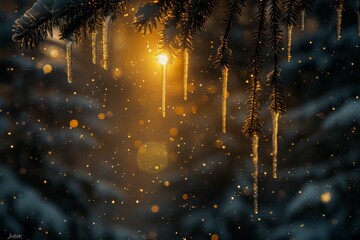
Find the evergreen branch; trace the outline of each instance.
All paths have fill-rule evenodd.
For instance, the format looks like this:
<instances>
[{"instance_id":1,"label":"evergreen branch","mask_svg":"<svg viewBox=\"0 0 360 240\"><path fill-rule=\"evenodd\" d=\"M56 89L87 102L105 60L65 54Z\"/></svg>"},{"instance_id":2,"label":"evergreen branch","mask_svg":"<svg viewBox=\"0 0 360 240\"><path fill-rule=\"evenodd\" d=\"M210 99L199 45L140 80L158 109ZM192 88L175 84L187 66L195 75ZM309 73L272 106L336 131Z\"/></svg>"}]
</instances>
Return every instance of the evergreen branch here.
<instances>
[{"instance_id":1,"label":"evergreen branch","mask_svg":"<svg viewBox=\"0 0 360 240\"><path fill-rule=\"evenodd\" d=\"M176 50L179 48L179 39L182 34L181 24L182 18L183 18L185 14L186 8L184 3L176 2L175 2L172 7L168 15L164 18L163 23L164 21L163 26L160 32L160 40L158 45L158 49L160 49L160 51L164 51L168 53L172 56L175 55Z\"/></svg>"},{"instance_id":2,"label":"evergreen branch","mask_svg":"<svg viewBox=\"0 0 360 240\"><path fill-rule=\"evenodd\" d=\"M283 87L281 85L280 71L277 66L276 68L267 75L267 82L272 83L270 86L271 86L271 92L270 97L271 103L269 107L270 111L277 113L283 114L286 110L285 91Z\"/></svg>"},{"instance_id":3,"label":"evergreen branch","mask_svg":"<svg viewBox=\"0 0 360 240\"><path fill-rule=\"evenodd\" d=\"M284 6L286 16L283 18L282 23L288 26L294 26L299 16L300 6L299 0L285 0L283 4L283 8Z\"/></svg>"},{"instance_id":4,"label":"evergreen branch","mask_svg":"<svg viewBox=\"0 0 360 240\"><path fill-rule=\"evenodd\" d=\"M214 63L216 67L219 66L222 68L226 67L229 68L231 63L231 50L227 47L228 38L231 28L231 26L237 22L238 20L237 15L241 16L243 9L245 6L245 0L233 0L229 5L226 15L225 24L226 27L224 33L221 38L221 42L219 47L218 50L217 55L215 58Z\"/></svg>"},{"instance_id":5,"label":"evergreen branch","mask_svg":"<svg viewBox=\"0 0 360 240\"><path fill-rule=\"evenodd\" d=\"M299 4L299 5L301 11L305 11L305 13L309 13L311 11L316 0L301 0Z\"/></svg>"},{"instance_id":6,"label":"evergreen branch","mask_svg":"<svg viewBox=\"0 0 360 240\"><path fill-rule=\"evenodd\" d=\"M196 32L194 31L192 19L190 18L192 9L193 7L191 3L191 0L187 0L182 4L183 10L180 20L179 27L181 29L181 33L178 38L179 46L179 48L183 51L187 50L189 53L193 48L193 42L194 36Z\"/></svg>"},{"instance_id":7,"label":"evergreen branch","mask_svg":"<svg viewBox=\"0 0 360 240\"><path fill-rule=\"evenodd\" d=\"M207 20L210 16L213 10L218 3L218 0L198 0L196 1L192 0L193 3L192 4L193 7L189 13L189 20L191 23L191 30L193 34L194 34L203 30L204 30L204 26Z\"/></svg>"},{"instance_id":8,"label":"evergreen branch","mask_svg":"<svg viewBox=\"0 0 360 240\"><path fill-rule=\"evenodd\" d=\"M15 21L13 28L13 41L20 42L21 46L29 47L31 48L35 47L49 35L52 35L53 29L53 23L52 19L54 15L53 14L49 5L45 4L41 1L37 1L27 12L26 10L25 14Z\"/></svg>"},{"instance_id":9,"label":"evergreen branch","mask_svg":"<svg viewBox=\"0 0 360 240\"><path fill-rule=\"evenodd\" d=\"M253 75L251 78L252 86L247 89L249 93L249 97L246 103L248 111L248 115L246 119L245 120L244 125L242 129L243 134L248 137L255 135L259 136L261 132L260 110L260 93L261 91L260 78L255 78Z\"/></svg>"},{"instance_id":10,"label":"evergreen branch","mask_svg":"<svg viewBox=\"0 0 360 240\"><path fill-rule=\"evenodd\" d=\"M179 4L183 6L183 11L180 19L179 28L182 30L178 37L178 46L182 51L186 50L190 52L193 48L193 41L195 34L203 30L204 30L204 26L207 20L210 16L213 10L217 4L219 0L200 0L196 1L192 0L188 0L184 2Z\"/></svg>"},{"instance_id":11,"label":"evergreen branch","mask_svg":"<svg viewBox=\"0 0 360 240\"><path fill-rule=\"evenodd\" d=\"M271 52L275 55L274 58L274 64L277 65L277 54L281 53L281 48L283 40L282 29L281 31L279 23L281 15L281 10L279 4L279 0L271 0L270 9L270 36L269 43L271 48Z\"/></svg>"},{"instance_id":12,"label":"evergreen branch","mask_svg":"<svg viewBox=\"0 0 360 240\"><path fill-rule=\"evenodd\" d=\"M153 1L145 4L139 7L135 15L135 19L134 23L136 27L137 27L139 32L143 32L144 34L148 31L152 32L152 28L156 28L157 26L157 22L160 22L163 17L167 15L168 12L172 9L173 5L171 0L161 0L157 1L155 0Z\"/></svg>"},{"instance_id":13,"label":"evergreen branch","mask_svg":"<svg viewBox=\"0 0 360 240\"><path fill-rule=\"evenodd\" d=\"M279 26L279 20L281 15L281 11L279 5L279 0L271 0L270 13L270 29L271 31L270 36L270 40L271 50L274 56L273 62L274 66L273 70L267 77L267 84L273 89L270 95L271 103L270 108L272 111L281 113L285 111L285 94L283 89L280 84L280 70L278 64L278 56L281 52L281 48L283 37L281 30Z\"/></svg>"},{"instance_id":14,"label":"evergreen branch","mask_svg":"<svg viewBox=\"0 0 360 240\"><path fill-rule=\"evenodd\" d=\"M65 3L66 5L62 2L55 2L52 0L38 0L25 14L15 21L13 28L13 40L19 42L27 48L29 47L34 48L49 35L52 35L54 26L60 29L60 35L61 39L66 39L75 34L79 40L81 30L83 28L85 33L87 32L94 31L104 17L110 15L115 16L116 13L121 10L126 1L122 0L71 0Z\"/></svg>"},{"instance_id":15,"label":"evergreen branch","mask_svg":"<svg viewBox=\"0 0 360 240\"><path fill-rule=\"evenodd\" d=\"M259 5L257 15L257 31L253 33L253 41L252 46L254 50L250 56L249 60L250 62L249 69L250 73L252 86L248 89L249 97L246 103L248 110L248 115L245 121L242 131L246 136L250 137L255 134L259 136L261 131L260 112L260 94L261 90L260 81L260 75L262 71L263 67L264 61L262 54L262 50L266 40L266 36L265 33L266 29L265 22L266 24L267 4L267 0L259 1Z\"/></svg>"}]
</instances>

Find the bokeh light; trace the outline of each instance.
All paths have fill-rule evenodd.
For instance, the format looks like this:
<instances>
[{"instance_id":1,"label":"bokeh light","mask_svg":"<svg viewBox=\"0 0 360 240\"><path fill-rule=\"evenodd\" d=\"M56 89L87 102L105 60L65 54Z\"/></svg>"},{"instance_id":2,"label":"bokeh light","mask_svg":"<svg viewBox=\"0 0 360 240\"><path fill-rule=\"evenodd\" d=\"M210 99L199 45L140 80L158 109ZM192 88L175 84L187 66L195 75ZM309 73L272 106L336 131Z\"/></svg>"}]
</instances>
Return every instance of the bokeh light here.
<instances>
[{"instance_id":1,"label":"bokeh light","mask_svg":"<svg viewBox=\"0 0 360 240\"><path fill-rule=\"evenodd\" d=\"M162 171L167 168L168 162L168 155L167 151L166 146L160 143L156 142L147 142L140 146L137 156L137 164L140 170L144 171L148 173L153 174L158 173Z\"/></svg>"}]
</instances>

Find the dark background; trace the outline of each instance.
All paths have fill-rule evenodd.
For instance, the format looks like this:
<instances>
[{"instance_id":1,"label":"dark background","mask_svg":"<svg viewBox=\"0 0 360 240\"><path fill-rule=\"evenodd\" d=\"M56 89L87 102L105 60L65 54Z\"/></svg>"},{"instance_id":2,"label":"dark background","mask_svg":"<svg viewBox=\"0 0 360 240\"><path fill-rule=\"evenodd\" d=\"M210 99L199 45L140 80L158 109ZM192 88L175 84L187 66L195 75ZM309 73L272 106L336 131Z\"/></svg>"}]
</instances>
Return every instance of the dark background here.
<instances>
[{"instance_id":1,"label":"dark background","mask_svg":"<svg viewBox=\"0 0 360 240\"><path fill-rule=\"evenodd\" d=\"M260 139L259 215L253 213L251 148L249 140L240 133L246 113L246 90L249 78L247 71L250 39L254 26L255 7L249 3L239 22L231 31L229 46L233 50L234 62L229 74L228 134L221 133L221 73L212 64L222 30L224 6L220 5L208 22L205 31L197 35L194 51L190 54L190 72L189 101L182 101L182 63L180 57L168 69L167 117L163 119L159 110L161 103L160 65L155 60L157 33L144 36L135 32L132 23L137 1L129 2L125 16L120 16L110 27L110 70L105 72L100 66L91 64L90 43L87 39L73 50L74 84L66 82L64 46L56 37L46 41L34 50L19 49L19 45L11 40L12 22L34 3L18 0L0 2L0 238L5 239L11 234L21 234L24 239L305 239L358 239L360 223L359 161L360 157L360 96L359 41L353 3L348 5L343 16L342 39L336 42L336 11L326 0L318 0L306 23L306 31L294 30L293 58L291 63L285 63L285 50L281 64L283 84L286 90L288 112L281 118L279 130L279 179L271 178L271 123L268 109L268 88L263 84L262 108L263 134ZM139 147L146 142L155 142L166 146L168 155L167 168L156 174L150 174L139 169L136 161ZM266 63L264 77L271 69L271 58ZM74 119L78 120L79 127L70 128L69 122ZM52 71L46 74L43 69L46 64L52 65Z\"/></svg>"}]
</instances>

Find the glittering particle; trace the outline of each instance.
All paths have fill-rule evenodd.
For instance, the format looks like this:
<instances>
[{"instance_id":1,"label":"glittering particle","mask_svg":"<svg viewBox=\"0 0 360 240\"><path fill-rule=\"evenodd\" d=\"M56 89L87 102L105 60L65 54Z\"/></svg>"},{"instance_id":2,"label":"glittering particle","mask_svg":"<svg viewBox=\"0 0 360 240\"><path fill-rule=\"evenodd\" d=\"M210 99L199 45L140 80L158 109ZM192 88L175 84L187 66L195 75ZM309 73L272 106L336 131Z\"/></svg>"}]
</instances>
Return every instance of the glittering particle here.
<instances>
[{"instance_id":1,"label":"glittering particle","mask_svg":"<svg viewBox=\"0 0 360 240\"><path fill-rule=\"evenodd\" d=\"M152 205L151 208L151 212L156 213L158 213L160 209L158 205Z\"/></svg>"},{"instance_id":2,"label":"glittering particle","mask_svg":"<svg viewBox=\"0 0 360 240\"><path fill-rule=\"evenodd\" d=\"M171 136L177 136L178 134L178 129L174 127L169 130L171 131L169 131Z\"/></svg>"},{"instance_id":3,"label":"glittering particle","mask_svg":"<svg viewBox=\"0 0 360 240\"><path fill-rule=\"evenodd\" d=\"M98 115L98 119L103 120L105 119L105 114L103 113L99 113Z\"/></svg>"},{"instance_id":4,"label":"glittering particle","mask_svg":"<svg viewBox=\"0 0 360 240\"><path fill-rule=\"evenodd\" d=\"M47 74L52 72L52 66L50 64L46 64L43 66L43 70L44 74Z\"/></svg>"},{"instance_id":5,"label":"glittering particle","mask_svg":"<svg viewBox=\"0 0 360 240\"><path fill-rule=\"evenodd\" d=\"M75 128L78 127L78 123L79 125L78 120L74 119L72 119L69 123L69 124L71 128Z\"/></svg>"},{"instance_id":6,"label":"glittering particle","mask_svg":"<svg viewBox=\"0 0 360 240\"><path fill-rule=\"evenodd\" d=\"M324 203L328 203L330 202L332 197L330 192L326 192L322 194L321 197L321 201Z\"/></svg>"},{"instance_id":7,"label":"glittering particle","mask_svg":"<svg viewBox=\"0 0 360 240\"><path fill-rule=\"evenodd\" d=\"M211 236L211 240L219 240L219 235L217 234L212 234Z\"/></svg>"}]
</instances>

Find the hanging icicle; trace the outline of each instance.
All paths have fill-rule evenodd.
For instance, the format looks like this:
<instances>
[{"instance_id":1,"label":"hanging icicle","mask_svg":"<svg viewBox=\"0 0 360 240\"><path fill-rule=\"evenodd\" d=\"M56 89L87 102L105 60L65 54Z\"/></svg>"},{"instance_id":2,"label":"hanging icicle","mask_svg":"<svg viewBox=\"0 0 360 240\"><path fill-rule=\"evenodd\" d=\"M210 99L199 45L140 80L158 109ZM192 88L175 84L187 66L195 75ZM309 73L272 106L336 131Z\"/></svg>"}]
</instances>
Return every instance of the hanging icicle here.
<instances>
[{"instance_id":1,"label":"hanging icicle","mask_svg":"<svg viewBox=\"0 0 360 240\"><path fill-rule=\"evenodd\" d=\"M65 39L66 53L66 65L67 81L70 83L72 83L72 46L73 42L71 40L67 39L66 41Z\"/></svg>"},{"instance_id":2,"label":"hanging icicle","mask_svg":"<svg viewBox=\"0 0 360 240\"><path fill-rule=\"evenodd\" d=\"M183 59L183 65L184 69L183 76L183 80L184 100L187 100L187 93L188 77L189 61L189 53L187 49L185 49L183 53L184 54Z\"/></svg>"},{"instance_id":3,"label":"hanging icicle","mask_svg":"<svg viewBox=\"0 0 360 240\"><path fill-rule=\"evenodd\" d=\"M217 54L214 62L215 66L219 66L221 68L222 74L222 98L221 96L222 104L222 132L226 134L226 114L227 106L226 101L228 93L227 89L228 77L228 73L231 61L232 51L227 46L227 42L223 40L225 39L222 36L220 39L222 43L219 47L217 51Z\"/></svg>"},{"instance_id":4,"label":"hanging icicle","mask_svg":"<svg viewBox=\"0 0 360 240\"><path fill-rule=\"evenodd\" d=\"M305 16L306 12L305 9L302 9L300 13L301 17L301 30L304 31L305 29Z\"/></svg>"},{"instance_id":5,"label":"hanging icicle","mask_svg":"<svg viewBox=\"0 0 360 240\"><path fill-rule=\"evenodd\" d=\"M279 112L272 112L272 121L273 125L272 134L273 154L273 178L277 178L277 164L278 146L278 122L280 114Z\"/></svg>"},{"instance_id":6,"label":"hanging icicle","mask_svg":"<svg viewBox=\"0 0 360 240\"><path fill-rule=\"evenodd\" d=\"M166 115L166 77L167 67L165 63L163 66L162 64L162 75L161 73L162 77L162 108L161 106L162 111L162 115L165 119Z\"/></svg>"},{"instance_id":7,"label":"hanging icicle","mask_svg":"<svg viewBox=\"0 0 360 240\"><path fill-rule=\"evenodd\" d=\"M161 69L162 87L162 102L161 106L162 114L163 117L166 117L166 82L167 68L167 64L169 60L168 56L165 54L160 54L157 56L157 60L161 65Z\"/></svg>"},{"instance_id":8,"label":"hanging icicle","mask_svg":"<svg viewBox=\"0 0 360 240\"><path fill-rule=\"evenodd\" d=\"M110 15L108 16L106 16L103 22L102 29L102 35L103 53L103 68L106 70L108 70L108 41L109 25L111 17Z\"/></svg>"},{"instance_id":9,"label":"hanging icicle","mask_svg":"<svg viewBox=\"0 0 360 240\"><path fill-rule=\"evenodd\" d=\"M222 132L225 133L226 133L226 125L227 119L226 121L227 109L227 100L228 90L227 86L228 82L228 74L229 68L225 66L221 69L222 73Z\"/></svg>"},{"instance_id":10,"label":"hanging icicle","mask_svg":"<svg viewBox=\"0 0 360 240\"><path fill-rule=\"evenodd\" d=\"M287 59L289 63L291 60L291 52L292 40L293 26L292 24L288 24L287 29L288 44L287 45Z\"/></svg>"},{"instance_id":11,"label":"hanging icicle","mask_svg":"<svg viewBox=\"0 0 360 240\"><path fill-rule=\"evenodd\" d=\"M253 134L252 139L251 137L252 143L252 153L253 171L253 181L254 179L253 185L254 203L254 213L257 214L258 212L258 151L259 137L257 134Z\"/></svg>"},{"instance_id":12,"label":"hanging icicle","mask_svg":"<svg viewBox=\"0 0 360 240\"><path fill-rule=\"evenodd\" d=\"M97 32L95 29L95 31L91 33L91 42L92 56L92 60L93 64L96 64L97 60Z\"/></svg>"},{"instance_id":13,"label":"hanging icicle","mask_svg":"<svg viewBox=\"0 0 360 240\"><path fill-rule=\"evenodd\" d=\"M336 11L337 9L337 40L338 42L341 38L341 27L342 21L343 5L343 1L339 0L341 1L338 1L337 7Z\"/></svg>"},{"instance_id":14,"label":"hanging icicle","mask_svg":"<svg viewBox=\"0 0 360 240\"><path fill-rule=\"evenodd\" d=\"M360 10L359 10L356 12L357 16L357 33L360 38Z\"/></svg>"}]
</instances>

